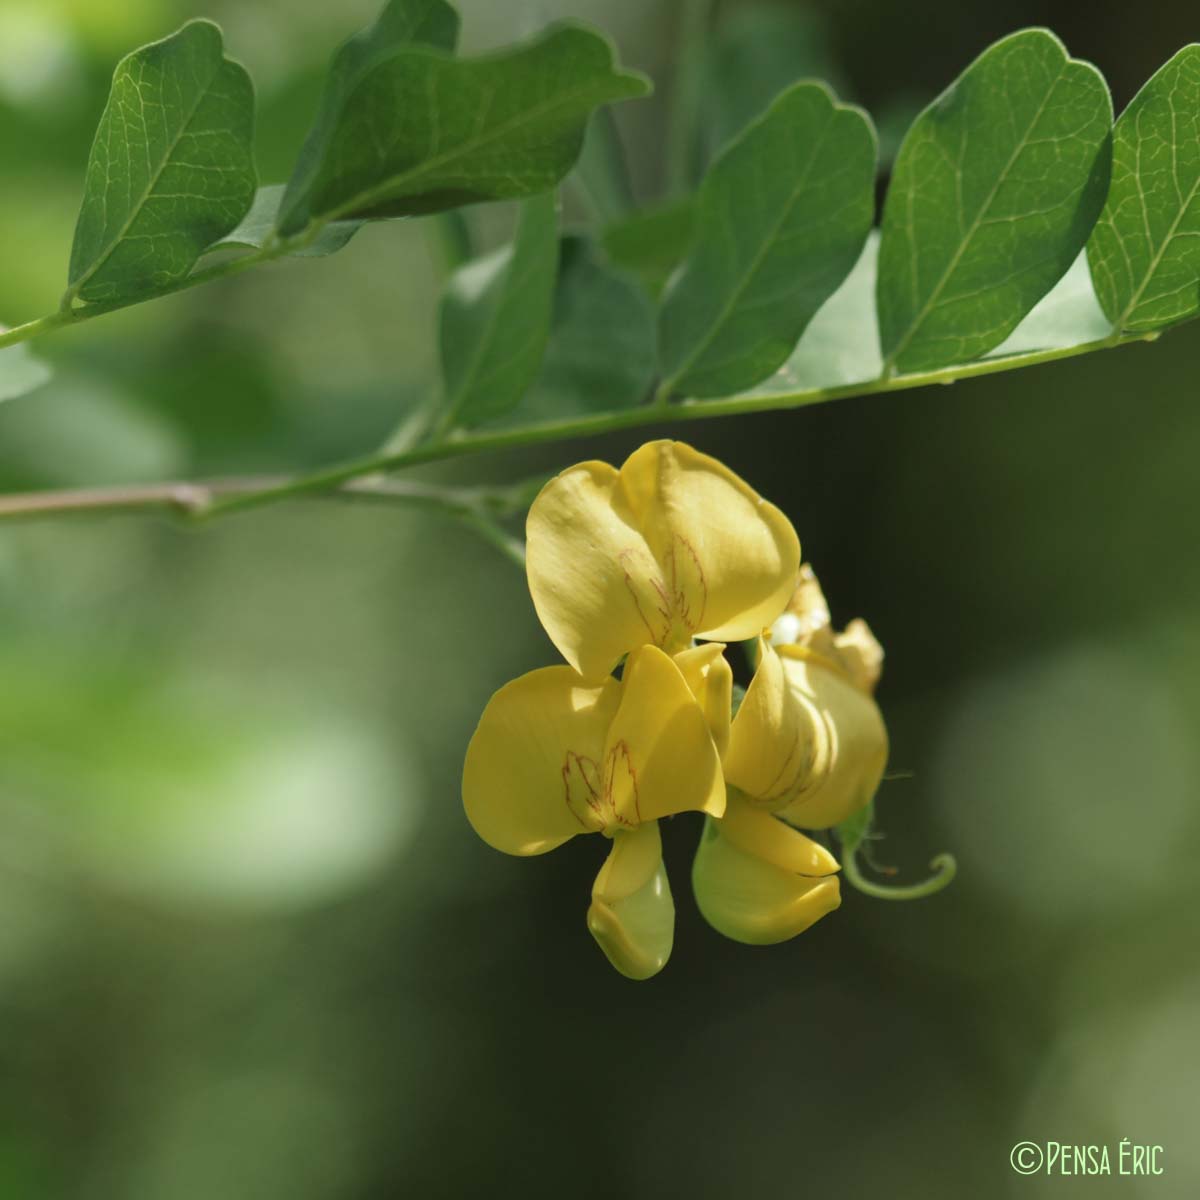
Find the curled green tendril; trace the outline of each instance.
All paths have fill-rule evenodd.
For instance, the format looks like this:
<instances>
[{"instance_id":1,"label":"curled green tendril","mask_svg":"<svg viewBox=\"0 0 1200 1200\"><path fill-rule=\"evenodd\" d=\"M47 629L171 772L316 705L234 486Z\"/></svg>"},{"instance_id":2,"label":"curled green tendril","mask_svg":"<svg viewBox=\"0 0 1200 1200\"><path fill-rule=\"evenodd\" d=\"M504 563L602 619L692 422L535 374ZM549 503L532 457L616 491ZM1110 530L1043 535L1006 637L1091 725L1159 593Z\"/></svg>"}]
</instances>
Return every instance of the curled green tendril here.
<instances>
[{"instance_id":1,"label":"curled green tendril","mask_svg":"<svg viewBox=\"0 0 1200 1200\"><path fill-rule=\"evenodd\" d=\"M931 860L930 867L934 873L923 882L911 885L894 886L877 883L867 879L861 872L857 860L858 847L844 846L842 867L844 876L853 887L865 894L879 899L904 901L918 899L933 895L947 887L957 875L957 864L953 854L941 853Z\"/></svg>"}]
</instances>

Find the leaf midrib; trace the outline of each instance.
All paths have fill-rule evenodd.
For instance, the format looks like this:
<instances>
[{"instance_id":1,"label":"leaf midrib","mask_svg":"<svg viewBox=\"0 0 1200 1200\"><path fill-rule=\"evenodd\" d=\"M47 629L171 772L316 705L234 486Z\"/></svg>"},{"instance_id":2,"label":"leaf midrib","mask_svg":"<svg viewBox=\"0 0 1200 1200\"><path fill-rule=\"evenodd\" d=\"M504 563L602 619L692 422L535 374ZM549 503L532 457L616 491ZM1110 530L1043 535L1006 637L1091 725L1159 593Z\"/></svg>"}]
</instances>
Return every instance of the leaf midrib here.
<instances>
[{"instance_id":1,"label":"leaf midrib","mask_svg":"<svg viewBox=\"0 0 1200 1200\"><path fill-rule=\"evenodd\" d=\"M555 99L544 102L495 127L485 136L481 136L459 143L451 150L424 160L418 166L390 177L385 181L361 192L318 218L322 223L346 218L357 209L386 199L392 190L406 185L439 168L465 154L470 154L528 121L533 121L558 108L576 101L597 88L594 84L559 94ZM635 77L619 72L610 72L606 80L632 83Z\"/></svg>"},{"instance_id":2,"label":"leaf midrib","mask_svg":"<svg viewBox=\"0 0 1200 1200\"><path fill-rule=\"evenodd\" d=\"M795 206L815 165L820 150L835 122L838 112L847 110L834 104L824 129L814 144L809 160L783 208L782 214L772 225L768 235L755 253L742 278L710 326L702 341L674 372L664 386L673 388L695 365L698 359L709 349L760 268L770 248L775 244L783 227Z\"/></svg>"},{"instance_id":3,"label":"leaf midrib","mask_svg":"<svg viewBox=\"0 0 1200 1200\"><path fill-rule=\"evenodd\" d=\"M1187 199L1180 203L1178 212L1152 258L1149 266L1131 300L1114 323L1114 327L1119 331L1124 331L1126 322L1138 306L1146 289L1153 278L1168 248L1178 232L1179 226L1193 201L1200 192L1200 172L1187 193ZM1148 209L1139 178L1138 189L1142 204L1143 218L1148 221ZM1177 187L1178 181L1177 171L1173 168ZM1174 109L1172 105L1172 113L1174 118Z\"/></svg>"},{"instance_id":4,"label":"leaf midrib","mask_svg":"<svg viewBox=\"0 0 1200 1200\"><path fill-rule=\"evenodd\" d=\"M899 357L908 346L937 303L971 241L977 233L986 214L1016 161L1027 145L1031 132L1041 118L1052 94L1062 81L1072 62L1068 57L1064 62L1052 85L1048 88L1044 97L1022 136L1018 145L1001 171L947 266L924 304L910 323L903 337L886 359L884 365L885 373L893 368Z\"/></svg>"},{"instance_id":5,"label":"leaf midrib","mask_svg":"<svg viewBox=\"0 0 1200 1200\"><path fill-rule=\"evenodd\" d=\"M195 117L200 106L209 94L214 81L224 65L224 59L222 55L181 125L137 202L136 206L132 206L130 214L108 246L87 271L71 284L68 295L72 298L77 297L85 285L111 257L115 250L126 237L153 192L179 144Z\"/></svg>"}]
</instances>

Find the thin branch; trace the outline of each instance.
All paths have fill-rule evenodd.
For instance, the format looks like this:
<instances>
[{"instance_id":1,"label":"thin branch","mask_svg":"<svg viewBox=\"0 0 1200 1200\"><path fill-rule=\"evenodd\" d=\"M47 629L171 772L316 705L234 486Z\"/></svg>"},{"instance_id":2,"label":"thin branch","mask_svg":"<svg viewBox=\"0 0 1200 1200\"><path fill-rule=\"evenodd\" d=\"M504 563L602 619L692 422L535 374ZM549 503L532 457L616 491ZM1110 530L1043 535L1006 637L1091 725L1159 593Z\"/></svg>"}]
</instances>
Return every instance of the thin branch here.
<instances>
[{"instance_id":1,"label":"thin branch","mask_svg":"<svg viewBox=\"0 0 1200 1200\"><path fill-rule=\"evenodd\" d=\"M302 495L334 489L356 478L393 472L421 464L542 443L593 436L658 423L679 422L784 410L845 398L897 392L1066 359L1109 348L1157 338L1158 333L1111 337L1063 349L1038 351L979 361L925 372L890 376L867 382L781 393L746 395L716 400L687 400L672 404L654 403L622 411L493 432L451 435L399 452L387 451L292 479L279 486L216 500L204 518L243 511Z\"/></svg>"},{"instance_id":2,"label":"thin branch","mask_svg":"<svg viewBox=\"0 0 1200 1200\"><path fill-rule=\"evenodd\" d=\"M320 234L325 222L315 222L299 234L289 238L270 241L261 248L199 269L176 283L130 300L73 305L0 333L0 349L29 340L58 328L82 323L100 316L188 290L217 280L238 275L254 267L277 260L309 245Z\"/></svg>"},{"instance_id":3,"label":"thin branch","mask_svg":"<svg viewBox=\"0 0 1200 1200\"><path fill-rule=\"evenodd\" d=\"M88 512L163 510L201 522L299 497L323 494L431 505L461 517L514 514L513 490L450 489L388 480L383 476L412 466L488 452L585 437L649 425L784 410L845 398L892 393L1066 359L1135 342L1156 340L1159 332L1111 337L1063 349L1037 351L860 383L773 394L747 395L718 400L686 400L673 404L652 403L628 410L493 432L450 435L443 439L379 453L306 474L253 479L180 482L148 486L0 496L0 519Z\"/></svg>"},{"instance_id":4,"label":"thin branch","mask_svg":"<svg viewBox=\"0 0 1200 1200\"><path fill-rule=\"evenodd\" d=\"M96 515L166 515L191 522L205 518L219 501L278 489L291 481L286 476L260 476L199 482L173 481L157 484L40 492L0 496L0 522L51 517ZM523 570L525 565L524 544L505 530L497 517L517 513L514 489L458 488L405 481L360 478L348 481L338 488L312 493L312 497L372 503L389 503L434 510L459 521Z\"/></svg>"}]
</instances>

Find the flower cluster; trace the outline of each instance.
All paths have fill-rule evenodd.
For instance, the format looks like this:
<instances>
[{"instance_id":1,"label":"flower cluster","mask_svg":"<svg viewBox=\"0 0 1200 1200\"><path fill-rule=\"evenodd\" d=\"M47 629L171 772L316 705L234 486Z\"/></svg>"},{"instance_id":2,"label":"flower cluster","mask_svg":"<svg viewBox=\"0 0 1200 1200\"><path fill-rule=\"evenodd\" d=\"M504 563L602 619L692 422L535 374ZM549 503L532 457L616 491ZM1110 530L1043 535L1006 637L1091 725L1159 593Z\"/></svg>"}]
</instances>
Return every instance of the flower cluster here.
<instances>
[{"instance_id":1,"label":"flower cluster","mask_svg":"<svg viewBox=\"0 0 1200 1200\"><path fill-rule=\"evenodd\" d=\"M883 660L880 648L861 621L836 634L814 575L801 561L799 541L788 519L721 463L681 443L660 440L640 447L619 470L600 462L579 463L548 482L530 509L527 525L527 578L538 617L567 664L532 671L501 688L489 701L467 751L463 780L465 812L477 833L494 848L516 855L543 854L581 833L603 833L612 847L594 882L588 927L616 969L633 978L649 978L664 967L673 944L674 906L662 859L658 819L690 810L707 814L692 874L701 913L721 933L748 944L790 939L839 905L838 862L823 845L799 832L836 826L871 801L884 771L888 738L872 693ZM723 652L733 640L756 645L757 670L733 716L733 674Z\"/></svg>"}]
</instances>

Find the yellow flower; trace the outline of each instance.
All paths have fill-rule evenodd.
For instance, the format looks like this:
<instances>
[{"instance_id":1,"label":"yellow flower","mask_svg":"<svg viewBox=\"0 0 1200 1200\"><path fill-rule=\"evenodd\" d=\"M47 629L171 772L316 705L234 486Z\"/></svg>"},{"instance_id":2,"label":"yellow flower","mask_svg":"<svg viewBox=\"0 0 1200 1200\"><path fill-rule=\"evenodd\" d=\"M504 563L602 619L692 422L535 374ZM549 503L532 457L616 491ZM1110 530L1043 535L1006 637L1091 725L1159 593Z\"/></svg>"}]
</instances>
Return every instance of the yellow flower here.
<instances>
[{"instance_id":1,"label":"yellow flower","mask_svg":"<svg viewBox=\"0 0 1200 1200\"><path fill-rule=\"evenodd\" d=\"M546 485L531 508L527 523L528 581L536 610L551 639L567 661L587 678L604 677L624 655L644 644L656 645L671 655L689 646L693 638L726 641L753 639L783 611L793 588L799 561L799 542L788 519L718 461L678 442L658 441L641 446L618 470L603 462L586 462L568 469Z\"/></svg>"},{"instance_id":2,"label":"yellow flower","mask_svg":"<svg viewBox=\"0 0 1200 1200\"><path fill-rule=\"evenodd\" d=\"M873 693L882 667L882 651L863 621L853 621L842 634L833 633L826 604L810 568L805 568L789 611L775 624L775 632L793 640L759 639L759 665L734 721L724 767L727 781L757 805L804 829L825 829L841 823L872 800L885 770L888 751L887 732Z\"/></svg>"},{"instance_id":3,"label":"yellow flower","mask_svg":"<svg viewBox=\"0 0 1200 1200\"><path fill-rule=\"evenodd\" d=\"M791 826L820 830L839 824L871 802L883 776L888 750L887 732L872 693L881 671L882 651L863 621L854 621L842 634L834 634L824 598L810 567L803 567L788 611L775 622L771 635L758 639L758 668L733 721L723 769L729 792L725 820L708 822L693 868L693 884L700 910L716 929L738 940L753 943L777 942L797 935L840 903L836 859Z\"/></svg>"},{"instance_id":4,"label":"yellow flower","mask_svg":"<svg viewBox=\"0 0 1200 1200\"><path fill-rule=\"evenodd\" d=\"M516 855L542 854L582 832L600 832L613 842L594 884L587 925L615 967L633 978L647 978L663 968L673 943L674 906L662 862L658 818L693 809L718 819L725 812L726 790L719 760L730 740L732 673L723 656L724 640L754 638L779 615L791 594L799 564L799 543L788 519L721 464L681 443L658 441L640 447L619 470L600 462L579 463L549 482L532 505L527 522L527 579L539 618L569 665L535 670L494 694L468 747L462 787L467 816L480 836L497 849ZM626 660L620 681L609 674L622 657Z\"/></svg>"}]
</instances>

